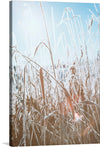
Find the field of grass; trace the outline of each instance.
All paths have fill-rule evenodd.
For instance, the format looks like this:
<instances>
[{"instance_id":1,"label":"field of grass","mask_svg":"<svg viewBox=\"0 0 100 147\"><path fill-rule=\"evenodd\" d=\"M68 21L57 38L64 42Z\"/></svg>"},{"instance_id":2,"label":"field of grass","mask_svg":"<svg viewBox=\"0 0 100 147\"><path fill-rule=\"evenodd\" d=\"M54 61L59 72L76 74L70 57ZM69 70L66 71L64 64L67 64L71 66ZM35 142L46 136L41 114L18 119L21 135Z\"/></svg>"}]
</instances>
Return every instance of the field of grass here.
<instances>
[{"instance_id":1,"label":"field of grass","mask_svg":"<svg viewBox=\"0 0 100 147\"><path fill-rule=\"evenodd\" d=\"M77 37L80 33L82 35L83 33L81 18L77 16L73 16L69 22L68 26L69 30L69 36L72 37L72 44L78 41L80 52L80 57L76 56L72 63L67 62L63 64L59 61L57 65L54 62L54 58L52 52L48 31L46 23L45 14L41 2L40 4L41 10L45 27L47 39L47 43L43 41L38 44L34 52L35 57L43 45L48 50L50 55L51 65L44 67L40 63L29 57L20 52L17 46L11 46L12 67L10 67L11 89L12 87L10 102L10 144L13 146L19 146L26 145L30 146L35 145L50 145L73 144L81 144L96 143L100 143L100 55L98 51L97 57L92 60L88 59L88 46L85 42L83 36L82 41L74 39L74 29L77 30ZM92 17L90 17L90 22L88 25L89 36L90 34L91 36L93 21L95 21L95 17L92 13ZM64 24L67 18L63 18L65 12L68 14L71 9L67 8L64 11L61 22ZM97 31L100 31L100 20L98 23ZM81 33L77 29L80 25ZM68 54L67 56L69 59L71 55ZM13 67L13 62L17 63ZM100 15L96 18L99 20ZM83 43L80 47L80 42ZM75 17L75 20L72 19ZM98 48L100 49L100 45ZM72 29L71 31L70 26Z\"/></svg>"}]
</instances>

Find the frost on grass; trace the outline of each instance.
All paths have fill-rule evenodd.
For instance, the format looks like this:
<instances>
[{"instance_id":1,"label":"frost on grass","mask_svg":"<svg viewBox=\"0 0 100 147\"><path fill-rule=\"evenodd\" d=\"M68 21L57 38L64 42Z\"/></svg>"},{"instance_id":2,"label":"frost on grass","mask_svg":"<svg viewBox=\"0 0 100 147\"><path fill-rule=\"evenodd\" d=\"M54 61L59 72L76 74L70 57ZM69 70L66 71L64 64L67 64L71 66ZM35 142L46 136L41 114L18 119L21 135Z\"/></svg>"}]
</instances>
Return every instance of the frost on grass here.
<instances>
[{"instance_id":1,"label":"frost on grass","mask_svg":"<svg viewBox=\"0 0 100 147\"><path fill-rule=\"evenodd\" d=\"M66 31L58 36L57 41L55 47L58 47L61 42L64 41L63 46L66 46L67 52L67 56L66 63L62 64L59 59L57 64L54 63L54 59L51 48L49 35L47 28L45 14L42 5L40 4L42 14L47 36L46 42L39 42L39 44L35 49L34 55L36 56L36 53L44 46L49 52L50 56L51 64L46 67L41 66L41 64L34 60L34 56L32 59L19 51L17 47L12 46L12 60L15 65L12 65L11 75L12 83L12 95L11 104L12 108L10 116L11 126L11 145L17 146L26 145L52 145L69 144L100 143L100 84L100 52L97 53L97 57L91 61L88 57L88 53L89 47L93 47L91 49L95 47L95 43L91 42L93 34L92 33L92 28L94 24L94 20L100 27L100 17L98 14L96 17L90 9L91 14L87 26L87 32L88 40L86 41L84 34L84 29L80 15L75 15L71 8L65 8L60 22L58 25L58 27L65 25L69 36L70 44L66 39ZM70 56L69 50L74 47L77 51L77 47L80 52L80 56L75 56L72 63L67 62L71 55ZM54 21L53 10L52 11L52 21ZM97 27L97 32L100 31L99 27ZM97 9L95 4L95 9ZM96 41L98 41L98 37ZM100 48L100 46L97 47Z\"/></svg>"}]
</instances>

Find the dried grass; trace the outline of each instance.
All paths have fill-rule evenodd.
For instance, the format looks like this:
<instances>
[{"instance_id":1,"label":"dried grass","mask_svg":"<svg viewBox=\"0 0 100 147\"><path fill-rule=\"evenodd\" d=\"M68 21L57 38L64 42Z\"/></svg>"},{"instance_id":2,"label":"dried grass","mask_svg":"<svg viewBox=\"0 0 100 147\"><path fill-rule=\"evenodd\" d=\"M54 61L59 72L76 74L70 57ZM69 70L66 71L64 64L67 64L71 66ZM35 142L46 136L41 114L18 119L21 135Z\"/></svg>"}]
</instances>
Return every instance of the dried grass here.
<instances>
[{"instance_id":1,"label":"dried grass","mask_svg":"<svg viewBox=\"0 0 100 147\"><path fill-rule=\"evenodd\" d=\"M26 56L19 51L18 51L16 46L11 47L12 51L13 49L12 59L15 59L17 64L16 69L17 70L17 66L19 66L17 61L21 58L26 61L25 67L21 66L19 71L15 71L14 67L12 67L14 74L11 75L13 80L12 81L12 89L13 87L12 96L12 102L11 100L13 110L10 116L11 126L11 135L10 133L11 140L11 146L34 145L52 145L69 144L100 143L100 102L99 97L100 99L99 74L99 69L96 68L95 78L94 79L90 70L90 62L88 58L87 49L86 44L83 51L81 48L81 54L80 58L75 61L73 65L69 65L69 71L67 72L67 76L65 76L66 83L64 85L64 81L56 77L56 73L54 65L53 59L49 37L46 24L43 8L40 2L40 5L46 30L48 45L44 42L40 42L36 48L34 54L35 56L42 43L48 49L50 54L53 70L53 76L49 71L43 67L38 63L32 59ZM98 60L96 60L91 70L93 70L95 66L99 66ZM86 54L86 62L84 66L83 63L82 59ZM72 11L71 9L67 9L63 12L68 14L68 11ZM73 30L69 31L70 34L73 34ZM91 20L91 28L93 24L93 20ZM93 87L92 86L92 80L94 80ZM70 80L68 79L68 75L70 75ZM66 22L65 18L62 22ZM68 90L68 86L65 85L70 85ZM17 55L20 58L16 58Z\"/></svg>"}]
</instances>

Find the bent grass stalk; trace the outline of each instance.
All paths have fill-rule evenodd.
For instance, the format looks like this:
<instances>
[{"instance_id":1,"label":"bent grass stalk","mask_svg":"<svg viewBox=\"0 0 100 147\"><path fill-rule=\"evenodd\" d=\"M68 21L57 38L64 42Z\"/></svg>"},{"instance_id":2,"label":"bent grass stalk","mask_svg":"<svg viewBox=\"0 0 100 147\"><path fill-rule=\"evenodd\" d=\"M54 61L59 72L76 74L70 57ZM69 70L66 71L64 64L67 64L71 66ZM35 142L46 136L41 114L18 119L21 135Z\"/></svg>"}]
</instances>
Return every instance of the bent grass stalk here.
<instances>
[{"instance_id":1,"label":"bent grass stalk","mask_svg":"<svg viewBox=\"0 0 100 147\"><path fill-rule=\"evenodd\" d=\"M55 70L54 65L52 53L51 49L51 45L50 44L48 32L46 22L43 9L41 2L40 1L40 5L42 13L45 26L47 37L49 48L48 47L50 54L53 68L54 76L56 78Z\"/></svg>"}]
</instances>

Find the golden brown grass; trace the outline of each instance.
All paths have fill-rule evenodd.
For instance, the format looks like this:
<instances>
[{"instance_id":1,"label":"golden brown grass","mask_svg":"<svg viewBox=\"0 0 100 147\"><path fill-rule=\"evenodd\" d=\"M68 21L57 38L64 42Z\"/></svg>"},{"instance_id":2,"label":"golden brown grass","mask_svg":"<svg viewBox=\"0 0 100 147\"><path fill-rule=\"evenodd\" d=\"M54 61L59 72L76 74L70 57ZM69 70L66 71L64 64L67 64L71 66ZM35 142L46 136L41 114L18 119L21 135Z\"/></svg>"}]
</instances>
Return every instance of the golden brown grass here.
<instances>
[{"instance_id":1,"label":"golden brown grass","mask_svg":"<svg viewBox=\"0 0 100 147\"><path fill-rule=\"evenodd\" d=\"M84 54L82 49L81 51L81 55L79 60L75 61L73 65L69 65L69 71L65 77L66 81L66 85L62 84L64 83L60 81L61 80L56 78L56 74L54 64L51 48L46 22L42 5L40 4L42 13L45 27L47 36L48 45L44 42L40 42L36 48L34 54L35 56L42 43L49 51L50 55L50 59L52 63L53 70L54 76L48 70L43 67L37 62L21 53L14 45L11 49L15 51L12 54L12 59L15 59L17 63L16 70L19 66L17 60L23 59L26 63L24 67L21 65L19 72L15 71L13 66L12 69L13 73L12 78L12 102L11 100L13 112L11 110L10 119L11 124L10 129L11 129L10 136L10 145L14 146L29 145L27 146L34 145L49 145L72 144L96 143L100 143L100 103L99 78L98 74L95 74L95 78L93 79L89 66L89 62L86 44L85 49L86 60L85 65L86 66L82 65L82 61ZM95 66L99 66L97 59ZM92 87L92 80L94 80L94 87ZM69 84L69 91L65 86ZM91 20L91 28L93 24L93 20ZM70 74L70 80L66 77ZM16 58L16 54L18 57L20 58ZM98 69L96 72L99 73ZM87 71L87 74L84 72Z\"/></svg>"}]
</instances>

